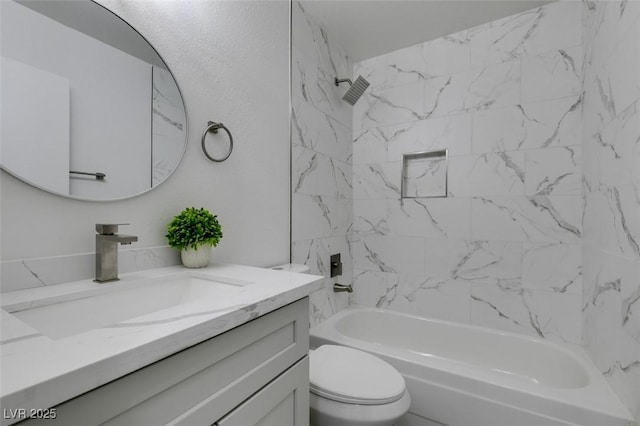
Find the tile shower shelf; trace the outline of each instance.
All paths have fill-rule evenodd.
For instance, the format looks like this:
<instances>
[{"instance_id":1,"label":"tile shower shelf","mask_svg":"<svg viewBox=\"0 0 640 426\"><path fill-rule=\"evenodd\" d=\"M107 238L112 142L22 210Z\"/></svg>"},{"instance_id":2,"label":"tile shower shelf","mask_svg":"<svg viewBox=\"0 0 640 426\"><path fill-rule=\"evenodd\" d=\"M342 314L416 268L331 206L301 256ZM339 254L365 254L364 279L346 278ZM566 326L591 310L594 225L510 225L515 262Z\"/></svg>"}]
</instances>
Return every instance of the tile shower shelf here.
<instances>
[{"instance_id":1,"label":"tile shower shelf","mask_svg":"<svg viewBox=\"0 0 640 426\"><path fill-rule=\"evenodd\" d=\"M434 197L446 197L448 189L448 149L419 152L414 153L403 154L401 185L401 198L407 198Z\"/></svg>"}]
</instances>

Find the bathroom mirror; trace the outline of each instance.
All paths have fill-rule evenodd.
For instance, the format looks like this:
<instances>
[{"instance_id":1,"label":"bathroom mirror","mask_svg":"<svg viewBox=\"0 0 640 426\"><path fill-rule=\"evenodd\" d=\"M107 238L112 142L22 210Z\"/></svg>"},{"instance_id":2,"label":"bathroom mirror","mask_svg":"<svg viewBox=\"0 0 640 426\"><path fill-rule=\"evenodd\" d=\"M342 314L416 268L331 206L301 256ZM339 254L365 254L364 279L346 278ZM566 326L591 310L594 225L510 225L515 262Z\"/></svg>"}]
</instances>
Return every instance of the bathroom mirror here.
<instances>
[{"instance_id":1,"label":"bathroom mirror","mask_svg":"<svg viewBox=\"0 0 640 426\"><path fill-rule=\"evenodd\" d=\"M185 149L187 137L186 113L179 88L170 70L160 56L141 34L108 9L90 0L0 1L1 104L0 109L0 165L2 169L29 184L55 194L76 199L103 201L129 198L151 190L167 179L179 164Z\"/></svg>"}]
</instances>

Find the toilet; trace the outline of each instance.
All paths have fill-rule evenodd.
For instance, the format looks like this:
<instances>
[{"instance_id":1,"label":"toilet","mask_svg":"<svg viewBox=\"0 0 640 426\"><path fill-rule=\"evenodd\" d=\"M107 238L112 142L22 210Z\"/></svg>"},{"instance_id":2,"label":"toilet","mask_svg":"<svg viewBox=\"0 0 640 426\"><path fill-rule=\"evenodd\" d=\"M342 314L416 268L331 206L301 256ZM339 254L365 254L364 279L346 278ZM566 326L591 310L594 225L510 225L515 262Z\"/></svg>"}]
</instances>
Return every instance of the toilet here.
<instances>
[{"instance_id":1,"label":"toilet","mask_svg":"<svg viewBox=\"0 0 640 426\"><path fill-rule=\"evenodd\" d=\"M323 345L309 352L310 374L310 416L311 426L392 426L409 410L410 398L403 377L396 369L383 360L363 351L336 345ZM272 267L272 269L308 274L309 266L297 264L285 264Z\"/></svg>"},{"instance_id":2,"label":"toilet","mask_svg":"<svg viewBox=\"0 0 640 426\"><path fill-rule=\"evenodd\" d=\"M332 345L323 345L309 352L310 364L310 417L312 426L391 426L407 412L410 404L410 397L406 389L404 377L388 363L368 353L347 347Z\"/></svg>"}]
</instances>

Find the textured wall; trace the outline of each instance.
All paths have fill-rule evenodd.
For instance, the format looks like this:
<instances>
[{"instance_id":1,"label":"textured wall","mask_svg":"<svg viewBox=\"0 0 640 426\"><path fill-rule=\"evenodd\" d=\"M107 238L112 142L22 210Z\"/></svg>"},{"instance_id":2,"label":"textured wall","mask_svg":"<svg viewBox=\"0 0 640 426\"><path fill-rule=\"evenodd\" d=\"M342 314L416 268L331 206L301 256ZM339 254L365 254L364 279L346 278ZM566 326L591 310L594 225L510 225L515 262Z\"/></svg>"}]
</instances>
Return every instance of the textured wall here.
<instances>
[{"instance_id":1,"label":"textured wall","mask_svg":"<svg viewBox=\"0 0 640 426\"><path fill-rule=\"evenodd\" d=\"M336 88L334 81L335 76L351 78L349 61L342 49L304 10L299 2L293 2L292 48L292 204L292 262L308 265L313 273L329 277L329 255L341 252L343 267L343 276L325 280L324 288L311 296L311 325L322 321L348 305L349 299L346 293L337 294L332 291L332 284L337 281L349 285L352 281L350 236L352 222L351 107L340 99L349 86L345 85Z\"/></svg>"},{"instance_id":2,"label":"textured wall","mask_svg":"<svg viewBox=\"0 0 640 426\"><path fill-rule=\"evenodd\" d=\"M355 294L354 302L580 344L582 199L581 194L581 3L562 1L355 64L356 72L365 75L375 86L354 109L353 133L354 255ZM448 198L401 199L399 193L403 153L444 149L449 148Z\"/></svg>"},{"instance_id":3,"label":"textured wall","mask_svg":"<svg viewBox=\"0 0 640 426\"><path fill-rule=\"evenodd\" d=\"M585 345L595 363L636 417L640 420L640 2L599 2L585 1L583 5L583 20L585 29L583 134L584 146L584 182L585 205L583 249L584 269L583 330Z\"/></svg>"},{"instance_id":4,"label":"textured wall","mask_svg":"<svg viewBox=\"0 0 640 426\"><path fill-rule=\"evenodd\" d=\"M182 91L187 109L189 139L185 157L176 172L161 186L142 196L127 201L100 203L75 201L53 196L24 184L3 172L1 178L1 245L3 265L2 285L21 286L20 277L32 279L28 285L60 282L60 268L51 267L44 274L38 269L43 262L50 266L61 260L65 261L64 271L82 269L84 274L93 274L94 224L99 222L132 223L125 231L139 236L139 241L130 247L143 249L167 245L164 237L166 224L187 205L204 206L218 214L224 230L224 238L214 252L214 260L264 266L288 261L289 251L289 65L288 61L289 7L286 1L253 2L193 1L134 2L122 0L105 0L100 2L115 11L143 34L158 50L174 73ZM235 138L234 152L227 162L215 164L206 159L200 149L200 137L208 120L220 121L230 128ZM158 260L153 250L139 250L136 257L144 267L163 265L167 259ZM23 266L22 273L13 273L10 280L4 273ZM80 252L80 265L67 258ZM210 136L209 143L218 139Z\"/></svg>"}]
</instances>

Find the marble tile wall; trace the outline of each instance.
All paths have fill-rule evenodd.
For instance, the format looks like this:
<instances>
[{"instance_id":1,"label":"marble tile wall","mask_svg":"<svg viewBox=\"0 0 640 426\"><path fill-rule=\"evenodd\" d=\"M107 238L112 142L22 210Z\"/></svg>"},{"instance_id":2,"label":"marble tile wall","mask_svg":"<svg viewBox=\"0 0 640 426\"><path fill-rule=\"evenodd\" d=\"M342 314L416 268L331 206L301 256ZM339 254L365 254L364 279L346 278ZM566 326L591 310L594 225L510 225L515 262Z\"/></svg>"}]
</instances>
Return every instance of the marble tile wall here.
<instances>
[{"instance_id":1,"label":"marble tile wall","mask_svg":"<svg viewBox=\"0 0 640 426\"><path fill-rule=\"evenodd\" d=\"M156 186L165 180L177 166L184 150L184 142L187 129L186 124L186 117L180 92L172 77L170 72L153 65L153 81L152 122L152 179L151 186Z\"/></svg>"},{"instance_id":2,"label":"marble tile wall","mask_svg":"<svg viewBox=\"0 0 640 426\"><path fill-rule=\"evenodd\" d=\"M583 136L584 172L583 187L585 195L583 249L583 269L584 293L582 308L582 324L585 345L595 363L636 418L640 420L640 1L584 1L582 5L584 28L584 74Z\"/></svg>"},{"instance_id":3,"label":"marble tile wall","mask_svg":"<svg viewBox=\"0 0 640 426\"><path fill-rule=\"evenodd\" d=\"M362 74L373 85L353 110L353 212L354 302L573 343L581 343L583 203L582 198L582 30L580 2L559 2L357 63L354 74ZM400 198L402 153L449 148L448 198Z\"/></svg>"},{"instance_id":4,"label":"marble tile wall","mask_svg":"<svg viewBox=\"0 0 640 426\"><path fill-rule=\"evenodd\" d=\"M95 253L90 253L4 261L0 262L0 293L46 286L87 279L95 278ZM155 268L177 265L181 263L179 251L167 246L136 248L119 248L118 257L119 274Z\"/></svg>"},{"instance_id":5,"label":"marble tile wall","mask_svg":"<svg viewBox=\"0 0 640 426\"><path fill-rule=\"evenodd\" d=\"M311 295L310 325L321 322L350 304L347 293L334 293L331 288L334 282L348 284L352 282L351 231L352 225L352 152L351 133L352 107L340 99L347 90L347 86L335 87L334 77L351 78L351 65L343 49L328 35L324 29L307 14L300 2L294 2L292 28L292 116L291 120L292 152L292 262L309 265L311 273L327 276L322 289ZM330 254L340 253L343 265L343 275L330 280L329 260Z\"/></svg>"}]
</instances>

